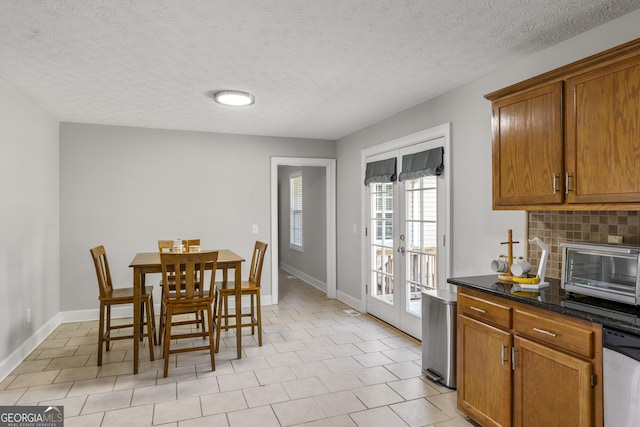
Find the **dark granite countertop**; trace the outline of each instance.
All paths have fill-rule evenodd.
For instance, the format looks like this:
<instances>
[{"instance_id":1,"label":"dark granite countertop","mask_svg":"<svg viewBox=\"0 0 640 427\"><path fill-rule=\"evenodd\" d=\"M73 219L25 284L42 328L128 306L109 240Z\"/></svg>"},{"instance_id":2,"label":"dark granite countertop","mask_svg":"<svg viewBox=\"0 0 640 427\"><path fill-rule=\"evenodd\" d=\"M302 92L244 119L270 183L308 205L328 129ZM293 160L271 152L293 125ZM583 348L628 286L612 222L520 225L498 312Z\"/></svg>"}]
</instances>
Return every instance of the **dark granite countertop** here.
<instances>
[{"instance_id":1,"label":"dark granite countertop","mask_svg":"<svg viewBox=\"0 0 640 427\"><path fill-rule=\"evenodd\" d=\"M549 287L543 288L535 292L522 290L518 284L499 281L497 275L486 275L455 278L449 278L447 282L457 286L466 287L508 299L597 323L613 328L640 335L640 307L615 302L587 296L567 293L561 288L559 280L549 279Z\"/></svg>"}]
</instances>

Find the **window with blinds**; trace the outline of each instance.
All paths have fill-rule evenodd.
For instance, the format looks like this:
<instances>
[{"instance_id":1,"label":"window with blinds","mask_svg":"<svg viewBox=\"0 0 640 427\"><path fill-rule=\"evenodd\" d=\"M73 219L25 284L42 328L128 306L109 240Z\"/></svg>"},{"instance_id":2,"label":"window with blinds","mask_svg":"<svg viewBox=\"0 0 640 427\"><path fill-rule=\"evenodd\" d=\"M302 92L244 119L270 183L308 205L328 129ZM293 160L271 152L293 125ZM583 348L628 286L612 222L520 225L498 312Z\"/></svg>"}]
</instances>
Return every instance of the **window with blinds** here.
<instances>
[{"instance_id":1,"label":"window with blinds","mask_svg":"<svg viewBox=\"0 0 640 427\"><path fill-rule=\"evenodd\" d=\"M303 204L302 171L297 171L290 174L290 247L296 249L301 250L303 247Z\"/></svg>"}]
</instances>

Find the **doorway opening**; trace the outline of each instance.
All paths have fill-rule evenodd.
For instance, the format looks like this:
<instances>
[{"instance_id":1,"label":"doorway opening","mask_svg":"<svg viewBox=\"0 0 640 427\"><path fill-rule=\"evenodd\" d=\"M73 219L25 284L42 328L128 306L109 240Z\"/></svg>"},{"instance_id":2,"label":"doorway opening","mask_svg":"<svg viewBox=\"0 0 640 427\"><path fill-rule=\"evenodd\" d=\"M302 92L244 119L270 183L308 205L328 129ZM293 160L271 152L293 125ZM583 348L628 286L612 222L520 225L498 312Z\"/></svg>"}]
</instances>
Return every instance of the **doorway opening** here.
<instances>
[{"instance_id":1,"label":"doorway opening","mask_svg":"<svg viewBox=\"0 0 640 427\"><path fill-rule=\"evenodd\" d=\"M279 204L279 197L278 184L280 167L319 167L324 168L325 183L325 220L326 236L324 236L326 244L326 293L328 298L336 298L337 291L336 278L336 159L280 157L271 157L271 164L271 292L271 304L278 304L278 275L280 263L279 255L280 251L279 243L280 237Z\"/></svg>"}]
</instances>

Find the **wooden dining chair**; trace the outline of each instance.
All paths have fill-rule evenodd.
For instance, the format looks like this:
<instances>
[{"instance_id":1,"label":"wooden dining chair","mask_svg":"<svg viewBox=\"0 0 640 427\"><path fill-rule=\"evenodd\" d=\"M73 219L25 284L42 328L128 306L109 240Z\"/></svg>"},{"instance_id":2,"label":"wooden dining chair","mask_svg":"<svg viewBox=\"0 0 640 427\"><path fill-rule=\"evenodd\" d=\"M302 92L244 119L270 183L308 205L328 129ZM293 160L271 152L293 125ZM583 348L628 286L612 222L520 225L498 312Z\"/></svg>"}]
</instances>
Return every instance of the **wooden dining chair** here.
<instances>
[{"instance_id":1,"label":"wooden dining chair","mask_svg":"<svg viewBox=\"0 0 640 427\"><path fill-rule=\"evenodd\" d=\"M113 288L109 265L105 249L102 245L90 249L96 271L99 290L100 311L98 345L98 366L102 365L103 344L106 345L106 351L110 351L110 342L116 340L129 339L133 338L133 333L129 335L111 335L111 331L126 328L140 327L132 323L119 325L111 325L111 305L131 304L133 308L134 298L134 290L132 287L124 288ZM146 333L148 341L150 360L154 361L154 352L152 342L156 344L154 309L152 296L153 286L146 286L144 291L141 295L141 300L144 305L147 317L147 321L142 324L146 326Z\"/></svg>"},{"instance_id":2,"label":"wooden dining chair","mask_svg":"<svg viewBox=\"0 0 640 427\"><path fill-rule=\"evenodd\" d=\"M194 324L198 327L204 326L204 320L203 313L196 313L195 318L179 320L174 322L174 326L181 325ZM171 252L171 250L174 246L174 240L158 240L158 249L160 253L167 252ZM164 294L161 300L161 312L158 338L158 342L162 344L162 337L164 329ZM190 246L200 246L200 239L188 239L186 240L182 240L182 244L186 249ZM175 289L175 273L171 273L169 276L169 289L174 292ZM163 279L161 279L159 284L162 290L163 288Z\"/></svg>"},{"instance_id":3,"label":"wooden dining chair","mask_svg":"<svg viewBox=\"0 0 640 427\"><path fill-rule=\"evenodd\" d=\"M173 247L174 241L172 240L158 240L158 246L159 252L170 252L172 247Z\"/></svg>"},{"instance_id":4,"label":"wooden dining chair","mask_svg":"<svg viewBox=\"0 0 640 427\"><path fill-rule=\"evenodd\" d=\"M183 238L182 243L186 252L190 252L190 249L194 247L200 247L200 239L184 239Z\"/></svg>"},{"instance_id":5,"label":"wooden dining chair","mask_svg":"<svg viewBox=\"0 0 640 427\"><path fill-rule=\"evenodd\" d=\"M242 327L251 327L252 336L255 334L255 327L258 331L258 345L262 347L262 330L261 313L260 290L261 278L265 254L267 249L267 243L256 241L254 247L248 280L241 282L241 292L243 296L248 295L250 298L250 312L241 314L241 318L248 317L249 323L242 323ZM235 319L235 315L230 315L228 308L228 298L235 295L235 283L224 280L215 284L215 310L217 318L216 323L217 328L216 335L216 352L219 351L220 338L221 330L228 330L236 325L229 325L229 318Z\"/></svg>"},{"instance_id":6,"label":"wooden dining chair","mask_svg":"<svg viewBox=\"0 0 640 427\"><path fill-rule=\"evenodd\" d=\"M165 309L163 313L165 327L163 352L164 358L164 377L167 377L168 371L169 355L190 351L209 350L212 370L215 370L214 354L215 350L213 331L214 327L213 316L213 303L218 251L209 251L197 253L160 253L164 289L163 296ZM206 325L198 332L192 332L172 333L173 323L172 319L174 315L191 314L201 312L206 313ZM205 345L180 347L172 350L170 345L172 340L195 337L209 338L209 342ZM169 279L172 273L185 279L176 281L174 290L169 290ZM205 267L208 271L210 263L210 278L207 285L205 278Z\"/></svg>"},{"instance_id":7,"label":"wooden dining chair","mask_svg":"<svg viewBox=\"0 0 640 427\"><path fill-rule=\"evenodd\" d=\"M158 240L158 246L159 252L171 252L171 250L174 246L174 240ZM190 247L200 247L200 239L183 239L182 242L185 251L188 252Z\"/></svg>"}]
</instances>

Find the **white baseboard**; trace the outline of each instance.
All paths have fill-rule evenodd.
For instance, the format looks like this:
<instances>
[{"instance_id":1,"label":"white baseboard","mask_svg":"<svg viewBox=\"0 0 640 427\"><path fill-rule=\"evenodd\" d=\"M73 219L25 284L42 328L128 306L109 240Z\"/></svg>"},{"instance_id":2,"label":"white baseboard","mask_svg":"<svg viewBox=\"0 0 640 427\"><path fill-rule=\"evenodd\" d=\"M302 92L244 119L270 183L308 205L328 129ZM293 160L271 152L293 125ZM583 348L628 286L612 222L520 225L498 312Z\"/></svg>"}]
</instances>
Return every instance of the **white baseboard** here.
<instances>
[{"instance_id":1,"label":"white baseboard","mask_svg":"<svg viewBox=\"0 0 640 427\"><path fill-rule=\"evenodd\" d=\"M60 323L66 323L92 321L99 319L99 309L91 309L87 310L80 310L60 312L59 315L60 319ZM118 306L112 307L111 317L116 319L123 318L133 318L133 313L131 305L127 306ZM261 295L261 306L271 305L271 295ZM157 317L160 313L160 304L154 304L154 310ZM250 307L248 298L243 303L243 307ZM234 301L234 297L230 297L230 303L233 307Z\"/></svg>"},{"instance_id":2,"label":"white baseboard","mask_svg":"<svg viewBox=\"0 0 640 427\"><path fill-rule=\"evenodd\" d=\"M366 308L362 301L347 294L343 292L338 290L337 293L337 299L342 302L348 305L361 312L365 312Z\"/></svg>"},{"instance_id":3,"label":"white baseboard","mask_svg":"<svg viewBox=\"0 0 640 427\"><path fill-rule=\"evenodd\" d=\"M63 311L55 315L44 325L25 341L7 357L0 362L0 381L4 380L11 372L23 362L25 358L35 350L60 324L78 322L94 321L99 319L99 309L89 309L85 310ZM112 318L129 318L133 317L132 306L113 306L111 313ZM264 295L261 299L261 306L272 305L271 295ZM160 304L154 304L154 309L157 316L160 312ZM243 302L243 307L249 307L249 299ZM233 306L234 300L232 296L229 303Z\"/></svg>"},{"instance_id":4,"label":"white baseboard","mask_svg":"<svg viewBox=\"0 0 640 427\"><path fill-rule=\"evenodd\" d=\"M64 311L59 313L61 319L60 323L64 323L81 322L99 320L99 309L89 309L87 310ZM123 305L121 306L116 306L112 307L111 314L112 318L133 318L133 309L131 305ZM153 305L155 310L158 315L160 306L159 305Z\"/></svg>"},{"instance_id":5,"label":"white baseboard","mask_svg":"<svg viewBox=\"0 0 640 427\"><path fill-rule=\"evenodd\" d=\"M281 262L279 266L284 270L289 273L293 275L314 287L320 290L326 294L327 290L327 286L326 283L311 276L291 266Z\"/></svg>"},{"instance_id":6,"label":"white baseboard","mask_svg":"<svg viewBox=\"0 0 640 427\"><path fill-rule=\"evenodd\" d=\"M11 372L23 362L25 358L35 350L60 324L60 315L59 313L55 315L32 335L27 339L7 357L4 360L0 361L0 381L4 380Z\"/></svg>"},{"instance_id":7,"label":"white baseboard","mask_svg":"<svg viewBox=\"0 0 640 427\"><path fill-rule=\"evenodd\" d=\"M295 276L326 294L327 285L321 281L284 263L280 262L279 266L285 271ZM342 302L363 313L366 309L365 304L360 300L338 290L337 293L337 299Z\"/></svg>"}]
</instances>

